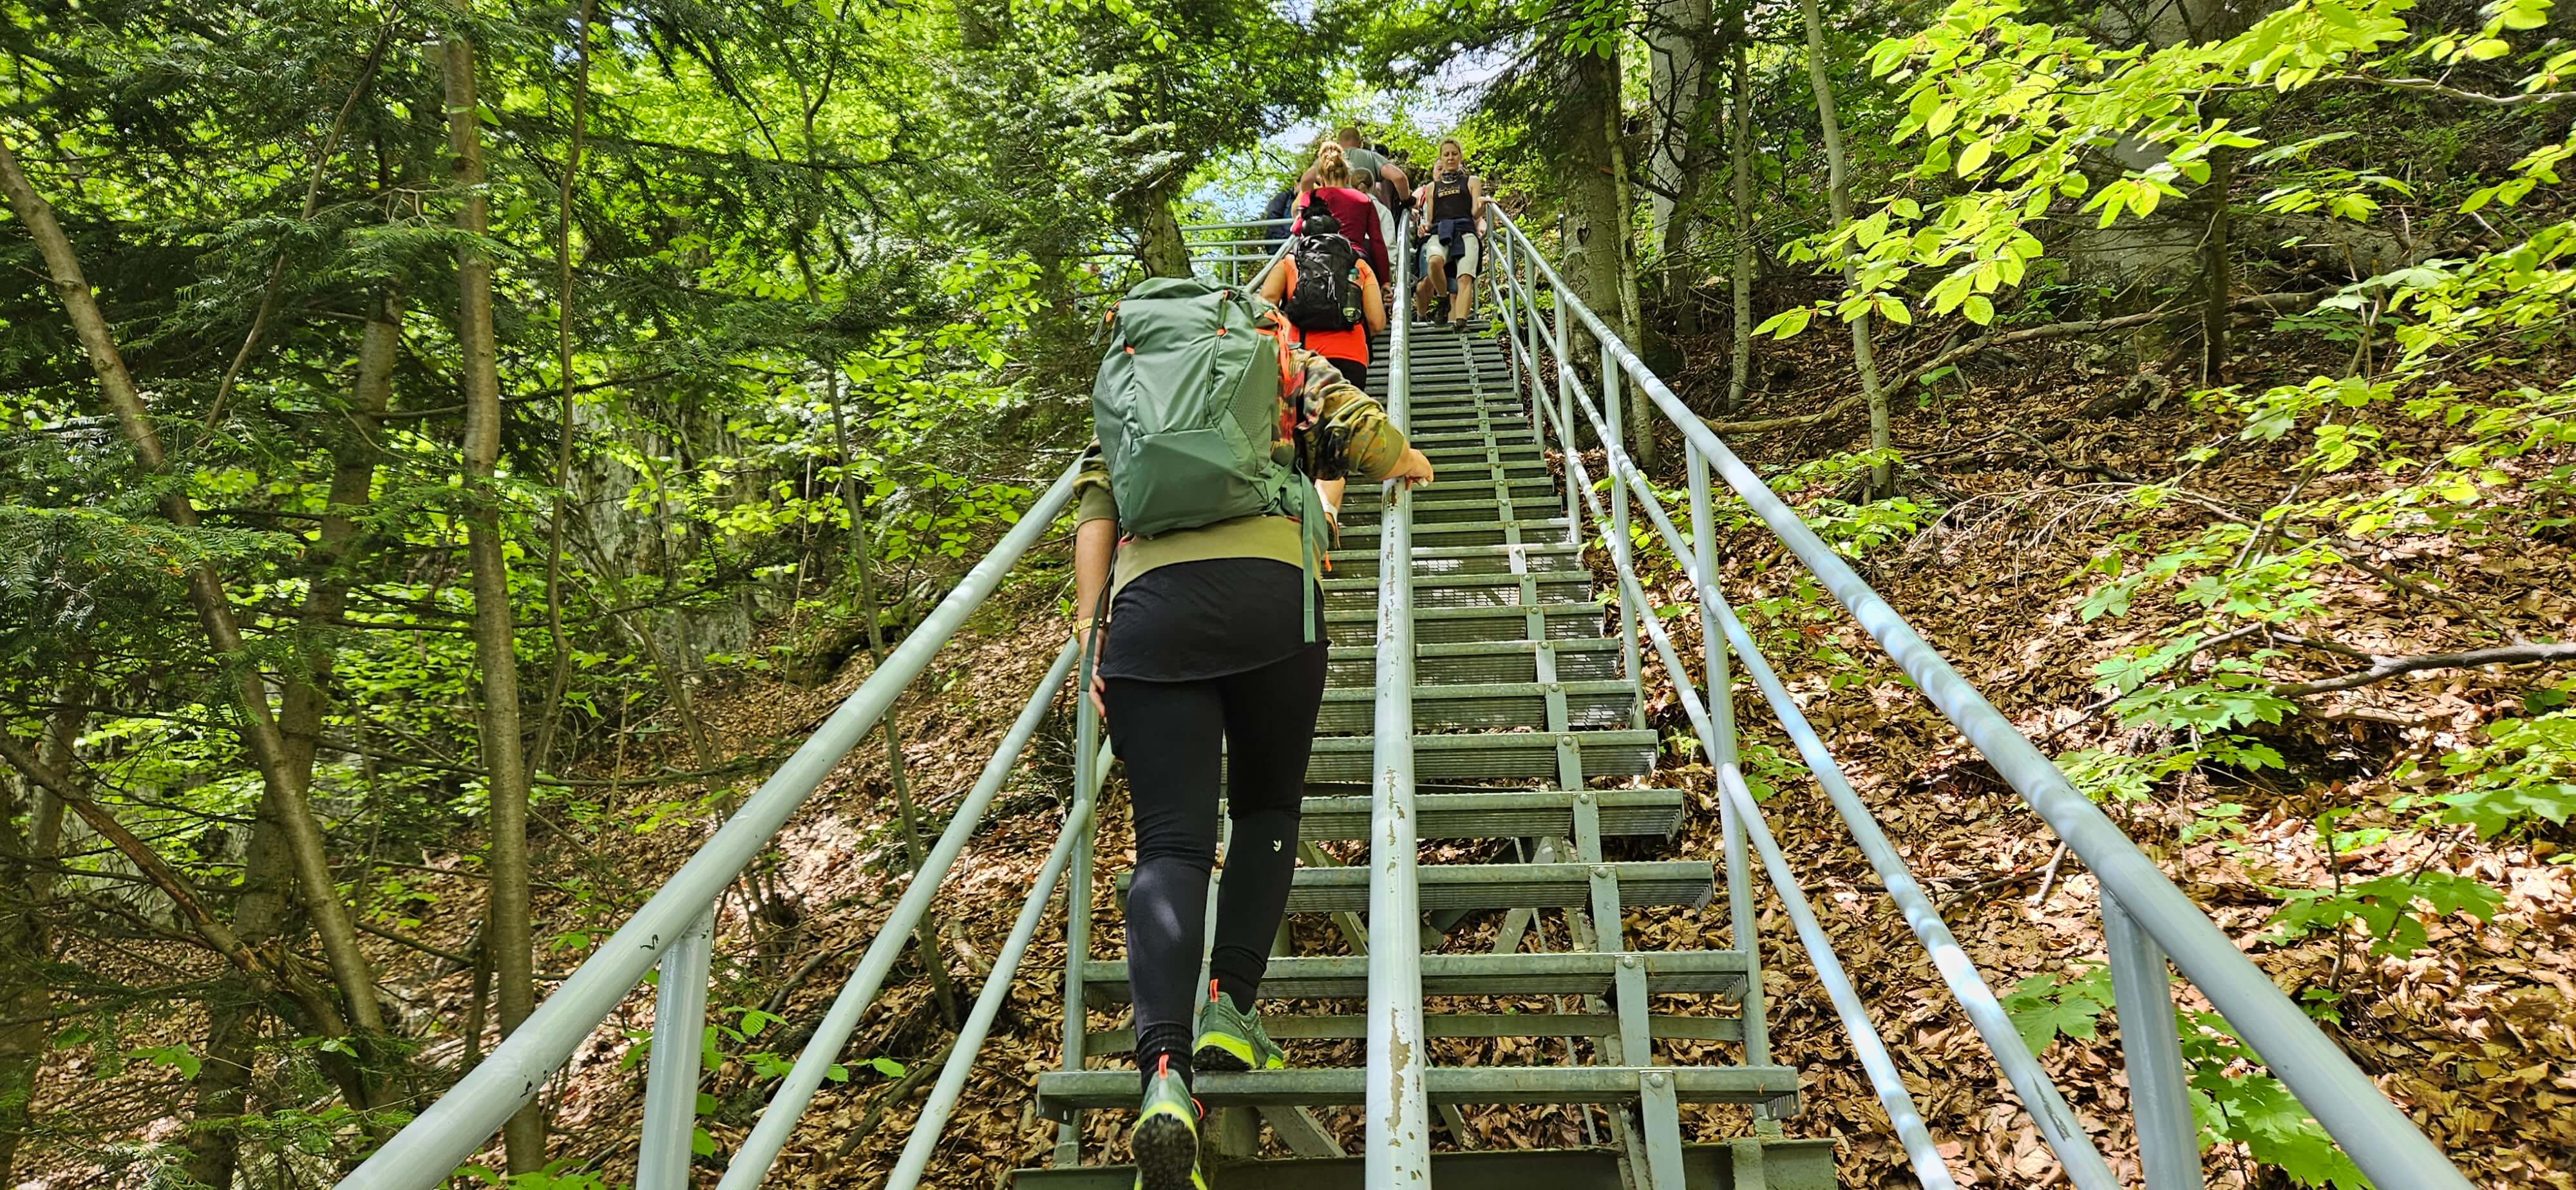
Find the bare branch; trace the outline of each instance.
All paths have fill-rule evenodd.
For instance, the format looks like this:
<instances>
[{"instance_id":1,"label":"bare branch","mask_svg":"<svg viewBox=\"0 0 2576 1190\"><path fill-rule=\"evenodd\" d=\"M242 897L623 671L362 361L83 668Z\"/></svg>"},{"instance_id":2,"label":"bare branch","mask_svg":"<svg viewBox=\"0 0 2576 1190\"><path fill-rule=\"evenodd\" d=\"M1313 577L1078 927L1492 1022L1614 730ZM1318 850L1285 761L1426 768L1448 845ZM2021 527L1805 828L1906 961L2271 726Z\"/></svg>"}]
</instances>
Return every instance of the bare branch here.
<instances>
[{"instance_id":1,"label":"bare branch","mask_svg":"<svg viewBox=\"0 0 2576 1190\"><path fill-rule=\"evenodd\" d=\"M2494 664L2518 664L2576 660L2576 642L2508 646L2457 653L2375 657L2369 668L2313 682L2277 686L2274 692L2291 698L2355 688L2381 682L2408 673L2433 669L2468 668Z\"/></svg>"}]
</instances>

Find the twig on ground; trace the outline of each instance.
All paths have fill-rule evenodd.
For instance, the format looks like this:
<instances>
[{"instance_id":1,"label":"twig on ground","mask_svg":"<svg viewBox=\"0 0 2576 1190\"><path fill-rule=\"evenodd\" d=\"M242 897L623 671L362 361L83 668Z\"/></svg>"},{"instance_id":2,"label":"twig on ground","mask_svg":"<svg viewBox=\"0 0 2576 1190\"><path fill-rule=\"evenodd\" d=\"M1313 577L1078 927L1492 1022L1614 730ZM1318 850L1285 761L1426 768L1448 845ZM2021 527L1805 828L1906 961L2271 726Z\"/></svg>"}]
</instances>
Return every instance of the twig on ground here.
<instances>
[{"instance_id":1,"label":"twig on ground","mask_svg":"<svg viewBox=\"0 0 2576 1190\"><path fill-rule=\"evenodd\" d=\"M2029 902L2035 906L2046 904L2054 885L2061 865L2068 851L2067 844L2061 839L2057 844L2045 868L2039 889Z\"/></svg>"},{"instance_id":2,"label":"twig on ground","mask_svg":"<svg viewBox=\"0 0 2576 1190\"><path fill-rule=\"evenodd\" d=\"M2404 674L2432 669L2468 668L2494 664L2516 664L2576 660L2576 643L2507 646L2457 653L2375 657L2369 668L2317 681L2276 686L2273 692L2285 697L2299 697L2375 684Z\"/></svg>"}]
</instances>

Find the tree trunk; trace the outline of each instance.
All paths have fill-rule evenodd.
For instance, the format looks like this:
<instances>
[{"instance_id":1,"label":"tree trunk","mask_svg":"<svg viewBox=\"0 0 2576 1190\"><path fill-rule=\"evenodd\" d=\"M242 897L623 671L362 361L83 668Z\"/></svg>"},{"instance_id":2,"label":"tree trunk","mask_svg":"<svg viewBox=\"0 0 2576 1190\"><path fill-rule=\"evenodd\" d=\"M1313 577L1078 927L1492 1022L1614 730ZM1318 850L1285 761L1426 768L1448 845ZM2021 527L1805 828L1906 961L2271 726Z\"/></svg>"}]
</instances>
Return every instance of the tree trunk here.
<instances>
[{"instance_id":1,"label":"tree trunk","mask_svg":"<svg viewBox=\"0 0 2576 1190\"><path fill-rule=\"evenodd\" d=\"M1622 321L1620 248L1626 229L1616 169L1620 163L1606 130L1615 126L1618 89L1618 64L1597 54L1582 51L1567 60L1566 159L1568 163L1560 237L1563 277L1577 298L1614 328ZM1579 320L1568 318L1565 350L1580 375L1596 376L1597 354L1581 346L1589 335ZM1573 429L1580 440L1580 418Z\"/></svg>"},{"instance_id":2,"label":"tree trunk","mask_svg":"<svg viewBox=\"0 0 2576 1190\"><path fill-rule=\"evenodd\" d=\"M327 701L334 654L327 642L346 605L349 581L342 568L355 544L357 524L353 514L370 501L376 470L378 424L388 405L393 368L399 353L399 303L389 296L370 298L364 322L351 401L340 424L348 431L331 446L334 467L316 544L306 559L310 587L300 612L306 668L286 675L279 726L290 764L309 786Z\"/></svg>"},{"instance_id":3,"label":"tree trunk","mask_svg":"<svg viewBox=\"0 0 2576 1190\"><path fill-rule=\"evenodd\" d=\"M1649 197L1650 217L1649 242L1667 257L1688 246L1691 217L1688 204L1705 157L1700 145L1707 74L1704 53L1711 24L1710 0L1649 0L1645 6L1650 64L1648 179L1654 185Z\"/></svg>"},{"instance_id":4,"label":"tree trunk","mask_svg":"<svg viewBox=\"0 0 2576 1190\"><path fill-rule=\"evenodd\" d=\"M468 546L475 609L473 627L481 689L481 747L488 774L490 873L486 941L492 953L500 1033L505 1038L534 1011L533 949L527 843L529 788L525 765L514 631L495 477L502 433L491 297L492 262L476 242L458 250L459 344L463 359L464 434L463 455ZM444 84L454 179L464 199L457 227L476 241L489 232L473 44L461 34L451 34L444 43ZM544 1164L543 1110L534 1098L504 1126L507 1163L512 1174L533 1172Z\"/></svg>"},{"instance_id":5,"label":"tree trunk","mask_svg":"<svg viewBox=\"0 0 2576 1190\"><path fill-rule=\"evenodd\" d=\"M1181 180L1175 178L1133 191L1129 200L1129 223L1136 230L1139 261L1148 277L1187 277L1192 271L1189 250L1172 209Z\"/></svg>"},{"instance_id":6,"label":"tree trunk","mask_svg":"<svg viewBox=\"0 0 2576 1190\"><path fill-rule=\"evenodd\" d=\"M574 267L572 244L573 201L585 146L589 78L590 28L596 12L596 0L584 0L575 27L574 55L576 59L566 160L559 191L556 245L558 257L558 339L559 419L554 482L556 506L549 517L546 577L547 620L552 654L538 732L527 762L531 772L548 768L571 675L571 658L563 622L562 581L565 511L562 506L569 498L576 389L573 361Z\"/></svg>"},{"instance_id":7,"label":"tree trunk","mask_svg":"<svg viewBox=\"0 0 2576 1190\"><path fill-rule=\"evenodd\" d=\"M882 666L886 653L873 574L873 552L862 503L854 475L855 463L846 426L837 366L826 360L826 382L837 442L842 458L841 490L850 516L851 565L855 571L872 662ZM918 879L925 858L917 812L911 794L894 707L889 707L880 723L904 838L907 861ZM960 1019L949 972L937 944L942 924L937 912L927 912L916 930L917 953L944 1019L953 1025Z\"/></svg>"},{"instance_id":8,"label":"tree trunk","mask_svg":"<svg viewBox=\"0 0 2576 1190\"><path fill-rule=\"evenodd\" d=\"M1755 255L1753 240L1751 165L1753 150L1748 44L1739 22L1734 45L1730 151L1731 193L1731 228L1734 247L1730 281L1733 327L1730 377L1723 414L1732 416L1743 408L1748 396L1754 343L1753 274Z\"/></svg>"},{"instance_id":9,"label":"tree trunk","mask_svg":"<svg viewBox=\"0 0 2576 1190\"><path fill-rule=\"evenodd\" d=\"M1809 72L1828 164L1830 210L1838 227L1852 220L1848 175L1849 165L1827 69L1822 24L1816 0L1801 0ZM1855 366L1869 413L1871 450L1884 453L1892 448L1890 405L1874 363L1869 315L1865 312L1850 322ZM1883 460L1870 468L1871 494L1881 498L1893 494L1893 468ZM1846 282L1857 283L1857 261L1845 265Z\"/></svg>"},{"instance_id":10,"label":"tree trunk","mask_svg":"<svg viewBox=\"0 0 2576 1190\"><path fill-rule=\"evenodd\" d=\"M50 876L28 861L50 862L59 849L19 833L17 825L24 806L31 822L42 818L38 808L49 802L58 807L62 801L30 775L15 783L21 792L12 796L9 785L0 785L0 1012L17 1022L0 1026L0 1185L15 1186L14 1155L33 1122L35 1091L46 1048L48 1022L43 1018L53 1002L46 975L52 956L52 945L45 925L46 903L50 898ZM50 753L58 727L78 714L67 708L56 712L42 747Z\"/></svg>"},{"instance_id":11,"label":"tree trunk","mask_svg":"<svg viewBox=\"0 0 2576 1190\"><path fill-rule=\"evenodd\" d=\"M1608 63L1609 90L1602 106L1603 134L1607 142L1613 186L1613 244L1617 275L1617 328L1625 345L1633 352L1642 350L1642 312L1638 258L1633 229L1634 198L1624 135L1624 106L1619 88L1620 66L1615 55ZM1651 468L1655 461L1654 409L1644 387L1631 381L1622 385L1631 407L1622 429L1630 438L1626 446L1640 467Z\"/></svg>"},{"instance_id":12,"label":"tree trunk","mask_svg":"<svg viewBox=\"0 0 2576 1190\"><path fill-rule=\"evenodd\" d=\"M2232 278L2228 193L2232 180L2235 149L2219 148L2210 155L2210 179L2205 188L2210 212L2201 249L2203 296L2203 385L2212 386L2224 385L2228 356L2228 333L2231 316L2230 293Z\"/></svg>"},{"instance_id":13,"label":"tree trunk","mask_svg":"<svg viewBox=\"0 0 2576 1190\"><path fill-rule=\"evenodd\" d=\"M298 779L270 704L263 675L251 661L228 595L210 562L189 573L189 597L220 666L238 673L235 695L244 717L240 732L264 783L264 813L273 813L284 840L297 884L347 1008L348 1019L366 1043L384 1033L371 971L344 903L339 898L325 838L311 811L306 783ZM53 211L28 183L8 143L0 139L0 185L46 261L51 285L66 311L101 382L102 393L145 470L167 475L169 464L147 409ZM164 514L179 528L194 529L199 517L184 489L175 485L164 499Z\"/></svg>"}]
</instances>

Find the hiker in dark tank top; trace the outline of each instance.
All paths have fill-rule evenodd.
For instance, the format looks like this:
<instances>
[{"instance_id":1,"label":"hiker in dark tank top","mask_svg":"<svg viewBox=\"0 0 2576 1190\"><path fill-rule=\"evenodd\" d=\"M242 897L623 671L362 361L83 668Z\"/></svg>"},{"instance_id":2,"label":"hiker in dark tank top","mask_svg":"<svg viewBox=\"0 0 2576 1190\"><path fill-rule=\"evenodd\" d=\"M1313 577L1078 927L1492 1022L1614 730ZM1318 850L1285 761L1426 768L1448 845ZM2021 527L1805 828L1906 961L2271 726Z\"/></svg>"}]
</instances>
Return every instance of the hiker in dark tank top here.
<instances>
[{"instance_id":1,"label":"hiker in dark tank top","mask_svg":"<svg viewBox=\"0 0 2576 1190\"><path fill-rule=\"evenodd\" d=\"M1416 233L1423 238L1423 277L1414 290L1415 307L1421 317L1461 326L1473 307L1475 278L1478 273L1485 200L1480 179L1467 172L1459 141L1443 139L1433 177L1415 195L1420 210Z\"/></svg>"},{"instance_id":2,"label":"hiker in dark tank top","mask_svg":"<svg viewBox=\"0 0 2576 1190\"><path fill-rule=\"evenodd\" d=\"M1099 659L1090 692L1125 768L1134 816L1135 868L1125 908L1127 955L1142 1098L1130 1142L1142 1190L1205 1190L1197 1160L1198 1112L1188 1090L1197 1069L1259 1070L1286 1064L1252 1012L1296 866L1300 802L1328 665L1322 600L1311 575L1309 525L1273 510L1137 536L1119 492L1150 496L1182 484L1115 472L1118 458L1146 467L1153 452L1103 447L1132 412L1113 378L1176 338L1167 334L1138 348L1113 345L1093 398L1102 436L1085 454L1077 480L1076 635L1090 637ZM1262 305L1268 323L1254 334L1228 336L1215 358L1250 338L1260 349L1240 375L1217 378L1226 393L1264 384L1281 399L1269 408L1270 490L1302 500L1316 481L1346 477L1428 484L1432 466L1332 361L1285 341L1294 333ZM1220 780L1232 829L1211 946L1205 946L1206 893L1216 849ZM1220 304L1255 300L1208 286L1209 299ZM1139 375L1124 385L1128 391L1169 378ZM1194 987L1204 952L1212 987Z\"/></svg>"}]
</instances>

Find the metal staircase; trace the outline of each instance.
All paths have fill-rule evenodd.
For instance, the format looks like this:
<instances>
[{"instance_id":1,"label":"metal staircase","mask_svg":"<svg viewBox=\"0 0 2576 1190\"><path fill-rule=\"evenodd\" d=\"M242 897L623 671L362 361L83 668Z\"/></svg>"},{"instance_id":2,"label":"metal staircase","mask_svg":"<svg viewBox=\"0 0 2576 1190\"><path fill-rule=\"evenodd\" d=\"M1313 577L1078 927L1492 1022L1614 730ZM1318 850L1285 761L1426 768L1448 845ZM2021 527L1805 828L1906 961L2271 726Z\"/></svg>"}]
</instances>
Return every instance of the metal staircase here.
<instances>
[{"instance_id":1,"label":"metal staircase","mask_svg":"<svg viewBox=\"0 0 2576 1190\"><path fill-rule=\"evenodd\" d=\"M1500 343L1482 323L1465 332L1411 327L1401 367L1380 368L1381 389L1406 384L1411 440L1434 461L1440 480L1412 501L1412 637L1412 694L1413 813L1419 840L1501 840L1492 850L1524 861L1417 866L1421 994L1449 1001L1422 1021L1435 1050L1422 1082L1455 1148L1432 1159L1434 1177L1506 1178L1514 1185L1817 1187L1832 1185L1831 1143L1774 1141L1739 1164L1734 1145L1684 1145L1680 1103L1752 1104L1770 1113L1794 1106L1798 1075L1761 1054L1760 996L1744 996L1760 964L1751 949L1632 952L1620 923L1629 908L1706 905L1717 892L1717 866L1707 860L1608 861L1603 842L1614 835L1669 839L1685 815L1683 790L1634 787L1653 770L1659 736L1645 727L1634 631L1611 636L1566 505ZM1353 490L1326 589L1332 659L1302 829L1309 843L1369 837L1381 601L1384 494ZM1362 1186L1365 1168L1294 1108L1362 1105L1367 1070L1300 1067L1292 1047L1290 1070L1199 1075L1196 1095L1212 1113L1210 1175L1220 1185ZM1365 955L1277 956L1264 983L1265 1021L1278 1038L1362 1038L1368 1022L1347 1007L1370 992ZM1499 1103L1597 1106L1599 1146L1512 1164L1472 1151L1466 1111ZM1084 1110L1133 1110L1137 1076L1124 1065L1040 1075L1038 1111L1065 1120ZM1288 900L1291 914L1364 913L1369 907L1369 868L1319 864L1311 851ZM1562 1065L1472 1066L1439 1063L1440 1041L1500 1037L1565 1038ZM1133 1179L1128 1166L1067 1164L1018 1172L1016 1183L1032 1190L1123 1190ZM1658 1037L1742 1046L1743 1060L1724 1066L1666 1066L1655 1059ZM1126 963L1090 958L1079 979L1093 1009L1125 1003ZM1572 952L1540 953L1535 917L1561 911ZM1261 1161L1249 1112L1259 1112L1297 1157ZM1555 998L1558 1012L1498 1011L1492 1001ZM1713 1010L1693 1015L1657 1013L1657 997ZM1094 1035L1123 1050L1130 1038Z\"/></svg>"},{"instance_id":2,"label":"metal staircase","mask_svg":"<svg viewBox=\"0 0 2576 1190\"><path fill-rule=\"evenodd\" d=\"M1737 671L1760 694L2077 1190L2124 1190L2096 1148L1716 584L1715 500L1725 493L1771 531L2094 874L2145 1190L2198 1190L2202 1172L2173 1007L2176 971L2206 997L2377 1186L2469 1190L2464 1177L2270 979L1730 450L1562 282L1510 216L1491 206L1487 285L1502 331L1393 328L1381 398L1441 473L1431 490L1354 491L1326 595L1332 658L1290 912L1328 916L1344 954L1281 954L1264 983L1271 1034L1288 1043L1366 1039L1366 1065L1200 1076L1218 1190L1592 1186L1642 1190L1801 1190L1834 1185L1833 1140L1783 1140L1779 1120L1797 1109L1797 1072L1769 1062L1753 879L1764 876L1920 1184L1942 1190L1957 1183L1738 767L1732 694ZM1087 686L1089 658L1064 645L743 1140L715 1159L691 1156L713 937L723 935L726 890L1072 503L1069 467L823 725L508 1038L338 1184L344 1190L426 1190L446 1182L569 1058L646 995L655 1001L635 1190L690 1190L721 1164L716 1190L765 1184L937 893L1070 680ZM1075 773L1057 834L922 1106L885 1190L919 1187L1058 888L1066 893L1063 1046L1058 1069L1037 1076L1038 1107L1062 1122L1052 1164L1016 1175L1030 1190L1125 1190L1132 1174L1084 1145L1081 1112L1133 1110L1137 1077L1113 1056L1133 1039L1089 1020L1126 999L1124 962L1092 955L1092 845L1100 785L1113 760L1085 700L1076 700ZM1686 808L1677 792L1641 786L1663 743L1694 749L1715 774L1721 855L1609 860L1674 834ZM1525 1104L1576 1105L1586 1145L1543 1152L1472 1150L1468 1112ZM1730 949L1653 953L1626 946L1628 910L1709 903L1723 874ZM1628 384L1683 442L1690 507L1679 524L1625 448ZM1685 576L1705 652L1688 666L1645 597L1631 554L1642 543L1661 546ZM1642 722L1639 676L1650 645L1690 725L1664 742ZM1501 1037L1546 1039L1563 1062L1506 1066L1460 1062L1462 1044ZM1211 271L1242 278L1261 224L1200 228ZM1750 1104L1750 1134L1691 1145L1683 1106ZM1356 1155L1307 1110L1337 1104L1362 1109ZM1722 1066L1662 1065L1658 1041L1689 1041L1737 1059ZM1419 841L1438 840L1492 862L1421 864ZM1597 593L1582 549L1605 545L1617 589ZM1319 845L1354 841L1355 864L1334 864ZM1520 1013L1491 1001L1536 999L1552 1010ZM1546 952L1550 913L1567 948ZM1261 1155L1262 1124L1286 1153Z\"/></svg>"}]
</instances>

